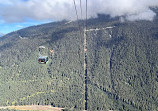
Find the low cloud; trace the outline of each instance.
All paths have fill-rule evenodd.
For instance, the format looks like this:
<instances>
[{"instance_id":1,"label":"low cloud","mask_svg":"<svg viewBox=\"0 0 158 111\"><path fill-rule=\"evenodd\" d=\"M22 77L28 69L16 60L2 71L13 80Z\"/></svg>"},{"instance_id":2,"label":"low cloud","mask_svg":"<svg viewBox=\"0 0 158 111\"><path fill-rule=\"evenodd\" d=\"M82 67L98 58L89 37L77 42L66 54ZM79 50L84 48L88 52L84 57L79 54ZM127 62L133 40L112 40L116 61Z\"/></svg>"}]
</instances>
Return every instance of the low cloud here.
<instances>
[{"instance_id":1,"label":"low cloud","mask_svg":"<svg viewBox=\"0 0 158 111\"><path fill-rule=\"evenodd\" d=\"M74 7L73 0L1 0L0 3L0 20L7 22L13 23L14 22L22 22L28 20L26 19L43 20L50 20L57 21L65 19L69 20L73 20L76 19L75 11ZM158 5L158 0L87 0L88 1L88 17L97 17L97 13L103 14L107 14L111 16L111 17L115 17L119 16L123 21L126 20L132 21L139 20L147 20L152 21L156 15L157 14L150 9L152 7L157 7ZM81 18L80 5L80 0L75 0L76 2L79 18ZM85 0L82 0L82 9L83 13L82 18L85 18Z\"/></svg>"}]
</instances>

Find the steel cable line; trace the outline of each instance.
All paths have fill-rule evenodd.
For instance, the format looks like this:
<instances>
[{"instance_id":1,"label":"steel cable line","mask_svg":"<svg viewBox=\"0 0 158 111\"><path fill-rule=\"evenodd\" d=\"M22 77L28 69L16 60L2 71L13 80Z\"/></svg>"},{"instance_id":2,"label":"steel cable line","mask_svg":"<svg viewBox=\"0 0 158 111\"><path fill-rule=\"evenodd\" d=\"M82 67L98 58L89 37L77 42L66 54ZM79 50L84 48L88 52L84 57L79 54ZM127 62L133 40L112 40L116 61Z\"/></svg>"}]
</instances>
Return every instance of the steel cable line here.
<instances>
[{"instance_id":1,"label":"steel cable line","mask_svg":"<svg viewBox=\"0 0 158 111\"><path fill-rule=\"evenodd\" d=\"M81 20L82 18L82 0L80 0L80 6L81 16Z\"/></svg>"},{"instance_id":2,"label":"steel cable line","mask_svg":"<svg viewBox=\"0 0 158 111\"><path fill-rule=\"evenodd\" d=\"M87 34L87 9L88 11L87 7L88 3L87 5L87 0L86 1L86 22L84 32L84 36L83 34L84 38L84 69L85 83L85 88L84 86L85 94L85 105L84 109L87 110L88 108L88 97L87 99L88 95L88 93L87 89L88 91L87 78L87 50L86 52L87 46L87 36L86 38ZM78 25L80 31L80 35L82 38L81 32L81 28L79 22L79 17L77 11L76 4L75 0L73 0L76 14ZM80 0L80 4L81 16L82 18L82 1Z\"/></svg>"},{"instance_id":3,"label":"steel cable line","mask_svg":"<svg viewBox=\"0 0 158 111\"><path fill-rule=\"evenodd\" d=\"M86 1L86 31L87 29L87 17L88 11L87 13L88 9L88 4L87 0Z\"/></svg>"},{"instance_id":4,"label":"steel cable line","mask_svg":"<svg viewBox=\"0 0 158 111\"><path fill-rule=\"evenodd\" d=\"M80 32L80 37L82 35L81 32L82 32L81 29L79 22L79 17L77 11L76 3L75 0L73 0L74 5L75 9L76 17L77 17L77 21ZM80 1L80 5L81 7L81 3Z\"/></svg>"},{"instance_id":5,"label":"steel cable line","mask_svg":"<svg viewBox=\"0 0 158 111\"><path fill-rule=\"evenodd\" d=\"M78 17L77 9L75 0L73 0L74 5L75 9L76 16L77 18L77 22L79 20ZM79 24L78 23L78 25L79 25Z\"/></svg>"}]
</instances>

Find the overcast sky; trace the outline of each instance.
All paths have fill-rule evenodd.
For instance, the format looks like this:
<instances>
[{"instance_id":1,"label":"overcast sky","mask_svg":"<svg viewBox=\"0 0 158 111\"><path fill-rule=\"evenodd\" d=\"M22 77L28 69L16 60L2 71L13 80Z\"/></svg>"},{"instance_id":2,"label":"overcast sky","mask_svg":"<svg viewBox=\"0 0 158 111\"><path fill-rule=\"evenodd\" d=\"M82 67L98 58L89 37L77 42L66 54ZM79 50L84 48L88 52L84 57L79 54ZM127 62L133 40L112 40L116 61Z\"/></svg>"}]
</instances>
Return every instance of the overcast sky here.
<instances>
[{"instance_id":1,"label":"overcast sky","mask_svg":"<svg viewBox=\"0 0 158 111\"><path fill-rule=\"evenodd\" d=\"M73 0L0 0L0 32L5 33L6 33L29 26L34 25L45 23L52 21L59 21L64 19L71 20L75 20L76 18L74 7ZM156 14L149 8L158 6L158 0L88 0L88 17L97 17L98 12L99 13L104 14L108 14L112 17L120 16L121 20L127 20L131 21L140 20L147 20L152 21L154 18ZM75 0L77 6L79 17L80 19L80 0ZM87 0L82 0L83 19L85 16L85 1Z\"/></svg>"}]
</instances>

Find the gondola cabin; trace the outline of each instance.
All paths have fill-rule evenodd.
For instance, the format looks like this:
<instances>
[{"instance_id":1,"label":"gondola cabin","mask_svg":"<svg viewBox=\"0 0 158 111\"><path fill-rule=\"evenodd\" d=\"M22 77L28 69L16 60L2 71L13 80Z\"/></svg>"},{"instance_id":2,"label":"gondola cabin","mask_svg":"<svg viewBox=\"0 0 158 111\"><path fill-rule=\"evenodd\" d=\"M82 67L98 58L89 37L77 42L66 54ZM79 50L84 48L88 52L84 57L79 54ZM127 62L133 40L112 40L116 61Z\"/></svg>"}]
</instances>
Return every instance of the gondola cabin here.
<instances>
[{"instance_id":1,"label":"gondola cabin","mask_svg":"<svg viewBox=\"0 0 158 111\"><path fill-rule=\"evenodd\" d=\"M42 64L42 63L46 64L48 60L48 56L42 56L38 58L38 62Z\"/></svg>"}]
</instances>

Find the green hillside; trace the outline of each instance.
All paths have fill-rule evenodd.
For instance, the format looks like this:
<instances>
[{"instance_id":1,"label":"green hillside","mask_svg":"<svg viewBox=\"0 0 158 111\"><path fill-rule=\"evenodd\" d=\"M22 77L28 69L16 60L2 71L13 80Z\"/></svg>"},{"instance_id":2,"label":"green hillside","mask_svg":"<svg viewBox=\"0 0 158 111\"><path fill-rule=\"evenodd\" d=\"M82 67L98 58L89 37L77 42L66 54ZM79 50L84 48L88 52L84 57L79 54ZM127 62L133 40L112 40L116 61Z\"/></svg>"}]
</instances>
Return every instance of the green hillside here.
<instances>
[{"instance_id":1,"label":"green hillside","mask_svg":"<svg viewBox=\"0 0 158 111\"><path fill-rule=\"evenodd\" d=\"M55 107L60 107L72 110L85 110L85 102L87 101L87 107L89 111L103 110L126 111L153 111L158 109L158 40L158 23L156 18L153 22L146 21L128 22L120 23L118 19L111 19L106 16L100 16L97 19L88 19L87 44L87 93L85 96L85 83L84 60L84 49L83 45L84 39L84 25L85 21L79 21L82 30L80 34L77 22L72 22L67 24L67 21L58 22L29 27L6 35L0 38L0 84L0 106L21 105L30 105L34 104L41 105L51 105ZM45 64L38 64L38 46L46 46L44 53L49 56L49 61ZM53 54L48 51L51 49L55 50ZM84 100L86 96L87 100Z\"/></svg>"}]
</instances>

